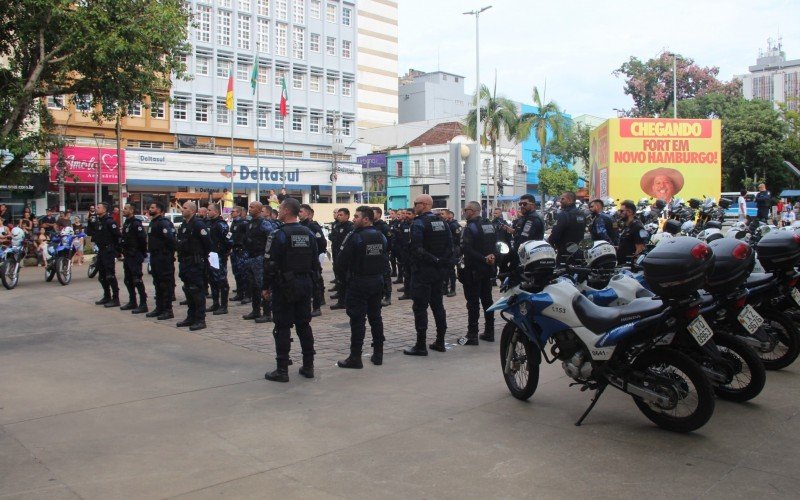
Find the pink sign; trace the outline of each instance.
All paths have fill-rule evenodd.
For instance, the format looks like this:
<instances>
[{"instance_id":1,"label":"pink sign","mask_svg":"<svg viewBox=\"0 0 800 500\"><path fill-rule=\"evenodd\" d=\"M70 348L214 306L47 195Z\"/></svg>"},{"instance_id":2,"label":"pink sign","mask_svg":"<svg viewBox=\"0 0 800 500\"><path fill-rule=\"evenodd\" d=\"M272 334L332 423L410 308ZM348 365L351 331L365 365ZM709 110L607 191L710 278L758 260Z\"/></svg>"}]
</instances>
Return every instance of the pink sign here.
<instances>
[{"instance_id":1,"label":"pink sign","mask_svg":"<svg viewBox=\"0 0 800 500\"><path fill-rule=\"evenodd\" d=\"M62 152L66 167L65 178L66 183L95 183L98 175L98 152L99 156L100 179L103 184L117 184L117 158L116 149L84 147L65 147ZM58 178L58 151L51 151L50 166L50 182L56 182ZM126 178L125 171L124 150L121 150L122 158L120 168L123 184Z\"/></svg>"}]
</instances>

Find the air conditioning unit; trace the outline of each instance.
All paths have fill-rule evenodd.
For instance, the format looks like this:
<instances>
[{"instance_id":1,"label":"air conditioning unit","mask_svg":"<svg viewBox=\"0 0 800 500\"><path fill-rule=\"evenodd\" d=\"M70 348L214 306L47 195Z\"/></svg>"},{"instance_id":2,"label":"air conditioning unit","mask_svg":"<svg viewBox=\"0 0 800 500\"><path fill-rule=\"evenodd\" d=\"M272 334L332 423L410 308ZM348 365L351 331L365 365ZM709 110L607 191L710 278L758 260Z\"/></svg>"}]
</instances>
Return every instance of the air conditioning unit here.
<instances>
[{"instance_id":1,"label":"air conditioning unit","mask_svg":"<svg viewBox=\"0 0 800 500\"><path fill-rule=\"evenodd\" d=\"M522 173L527 173L527 166L524 164L518 164L517 167L517 172Z\"/></svg>"}]
</instances>

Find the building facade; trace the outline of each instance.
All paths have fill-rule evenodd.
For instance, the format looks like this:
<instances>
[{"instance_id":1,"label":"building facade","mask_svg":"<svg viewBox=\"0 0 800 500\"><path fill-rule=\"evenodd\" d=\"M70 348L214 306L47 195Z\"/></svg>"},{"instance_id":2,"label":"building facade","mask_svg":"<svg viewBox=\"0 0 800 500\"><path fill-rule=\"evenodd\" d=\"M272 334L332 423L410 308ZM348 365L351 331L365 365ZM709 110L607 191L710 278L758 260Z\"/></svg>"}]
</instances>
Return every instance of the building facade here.
<instances>
[{"instance_id":1,"label":"building facade","mask_svg":"<svg viewBox=\"0 0 800 500\"><path fill-rule=\"evenodd\" d=\"M743 96L748 99L757 99L776 103L785 103L789 109L796 111L800 108L800 59L787 60L780 39L775 44L772 39L768 40L768 47L766 51L760 51L755 65L749 67L749 73L741 75Z\"/></svg>"},{"instance_id":2,"label":"building facade","mask_svg":"<svg viewBox=\"0 0 800 500\"><path fill-rule=\"evenodd\" d=\"M358 0L357 55L357 125L359 129L368 129L376 127L396 124L398 120L397 98L398 84L398 2L391 0Z\"/></svg>"},{"instance_id":3,"label":"building facade","mask_svg":"<svg viewBox=\"0 0 800 500\"><path fill-rule=\"evenodd\" d=\"M471 96L464 92L464 76L440 71L426 73L412 69L400 79L398 100L399 116L399 123L403 123L441 119L463 118L469 112Z\"/></svg>"}]
</instances>

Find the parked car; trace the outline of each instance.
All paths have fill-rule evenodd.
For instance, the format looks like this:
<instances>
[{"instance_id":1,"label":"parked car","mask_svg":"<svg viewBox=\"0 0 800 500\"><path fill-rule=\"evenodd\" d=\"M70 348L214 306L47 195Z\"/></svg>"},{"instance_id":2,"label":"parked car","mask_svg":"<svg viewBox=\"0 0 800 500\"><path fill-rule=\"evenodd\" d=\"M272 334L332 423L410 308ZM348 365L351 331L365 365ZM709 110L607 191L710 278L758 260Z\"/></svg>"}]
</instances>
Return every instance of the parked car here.
<instances>
[{"instance_id":1,"label":"parked car","mask_svg":"<svg viewBox=\"0 0 800 500\"><path fill-rule=\"evenodd\" d=\"M180 227L184 219L183 215L179 213L165 213L164 216L171 221L176 228ZM136 217L142 219L142 223L143 227L149 227L149 218L145 219L144 216L136 215Z\"/></svg>"}]
</instances>

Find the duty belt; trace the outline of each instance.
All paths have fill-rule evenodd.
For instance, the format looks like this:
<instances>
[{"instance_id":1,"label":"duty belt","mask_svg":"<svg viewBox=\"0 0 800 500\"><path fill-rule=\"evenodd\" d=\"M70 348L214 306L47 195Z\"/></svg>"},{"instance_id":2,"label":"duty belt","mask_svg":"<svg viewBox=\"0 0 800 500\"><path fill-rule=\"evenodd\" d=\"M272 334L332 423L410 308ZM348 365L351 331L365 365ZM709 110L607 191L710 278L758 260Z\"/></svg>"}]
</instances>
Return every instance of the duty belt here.
<instances>
[{"instance_id":1,"label":"duty belt","mask_svg":"<svg viewBox=\"0 0 800 500\"><path fill-rule=\"evenodd\" d=\"M200 255L190 255L186 256L179 256L179 261L183 262L187 262L201 264L205 262L205 260L204 256Z\"/></svg>"}]
</instances>

